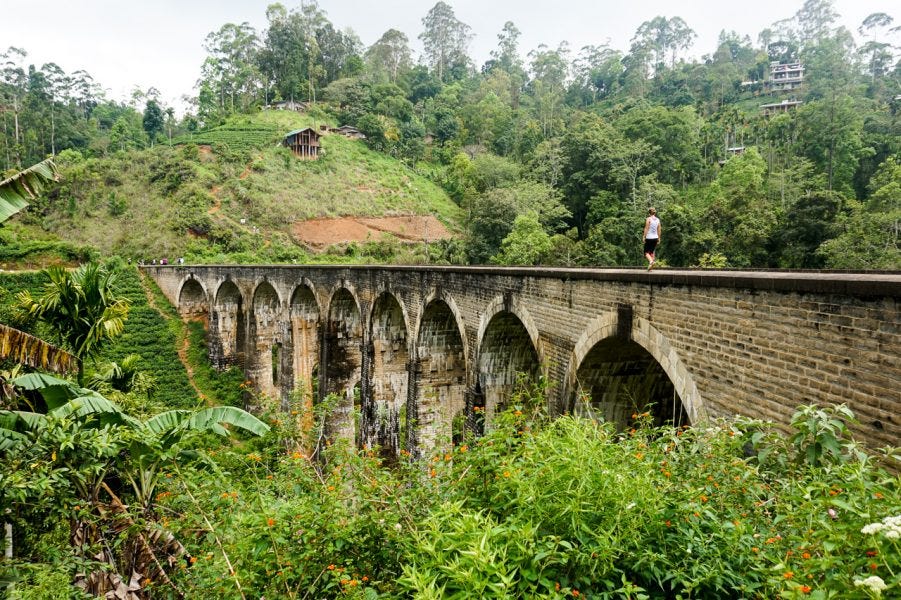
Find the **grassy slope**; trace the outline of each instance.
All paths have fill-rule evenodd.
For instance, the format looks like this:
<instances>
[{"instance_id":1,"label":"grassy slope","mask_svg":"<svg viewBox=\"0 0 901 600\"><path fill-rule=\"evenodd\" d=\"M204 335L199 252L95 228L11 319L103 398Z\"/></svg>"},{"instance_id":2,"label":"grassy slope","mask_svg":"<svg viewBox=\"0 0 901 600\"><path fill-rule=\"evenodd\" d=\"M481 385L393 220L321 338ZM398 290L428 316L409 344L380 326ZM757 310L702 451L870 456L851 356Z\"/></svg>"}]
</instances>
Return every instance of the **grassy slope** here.
<instances>
[{"instance_id":1,"label":"grassy slope","mask_svg":"<svg viewBox=\"0 0 901 600\"><path fill-rule=\"evenodd\" d=\"M7 236L22 243L38 238L56 237L75 244L96 246L104 255L118 254L134 258L190 256L197 260L223 258L242 253L245 260L289 261L311 259L289 236L292 221L321 216L407 214L434 214L452 229L456 229L462 213L441 189L393 158L369 150L363 143L331 134L322 138L324 154L318 161L300 161L277 144L283 134L292 129L329 123L323 118L282 111L269 111L257 115L236 117L222 127L177 140L211 144L213 151L194 154L184 147L158 146L154 149L77 162L63 160L63 181L58 195L37 205L7 226ZM193 236L184 223L204 221L208 229L207 235ZM154 183L151 177L178 173L182 180L167 187L165 176Z\"/></svg>"}]
</instances>

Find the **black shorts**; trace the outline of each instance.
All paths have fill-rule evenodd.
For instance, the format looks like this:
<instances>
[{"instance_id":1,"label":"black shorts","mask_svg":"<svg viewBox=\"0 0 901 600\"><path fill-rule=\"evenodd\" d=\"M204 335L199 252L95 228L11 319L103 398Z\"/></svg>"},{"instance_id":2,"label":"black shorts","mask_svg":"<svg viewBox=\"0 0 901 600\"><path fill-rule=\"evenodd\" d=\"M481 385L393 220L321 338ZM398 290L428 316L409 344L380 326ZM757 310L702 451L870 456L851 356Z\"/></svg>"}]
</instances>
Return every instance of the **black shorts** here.
<instances>
[{"instance_id":1,"label":"black shorts","mask_svg":"<svg viewBox=\"0 0 901 600\"><path fill-rule=\"evenodd\" d=\"M644 244L644 253L649 254L653 254L659 241L659 238L646 238Z\"/></svg>"}]
</instances>

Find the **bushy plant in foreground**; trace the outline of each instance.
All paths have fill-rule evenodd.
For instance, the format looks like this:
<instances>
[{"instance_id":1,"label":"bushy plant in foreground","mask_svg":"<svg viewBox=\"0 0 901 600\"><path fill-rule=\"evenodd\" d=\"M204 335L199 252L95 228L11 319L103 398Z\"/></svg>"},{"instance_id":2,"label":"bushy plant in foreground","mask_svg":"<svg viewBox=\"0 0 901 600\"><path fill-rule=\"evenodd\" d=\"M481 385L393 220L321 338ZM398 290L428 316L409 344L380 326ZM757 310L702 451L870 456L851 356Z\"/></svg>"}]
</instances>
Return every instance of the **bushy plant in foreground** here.
<instances>
[{"instance_id":1,"label":"bushy plant in foreground","mask_svg":"<svg viewBox=\"0 0 901 600\"><path fill-rule=\"evenodd\" d=\"M641 426L619 434L612 426L569 416L549 421L535 407L541 405L540 390L517 395L486 436L389 469L380 465L373 450L354 452L336 441L316 461L285 439L298 433L291 415L274 417L272 434L255 448L213 450L218 475L173 477L165 509L176 514L196 560L175 579L185 589L227 596L238 592L269 597L564 598L677 598L861 598L898 589L901 565L891 517L901 514L897 477L882 470L837 430L838 455L810 463L805 442L790 442L759 422L739 421L692 429L652 428L649 415L635 415ZM798 412L796 425L802 432L819 409L837 420L845 410L807 408Z\"/></svg>"},{"instance_id":2,"label":"bushy plant in foreground","mask_svg":"<svg viewBox=\"0 0 901 600\"><path fill-rule=\"evenodd\" d=\"M570 416L550 420L542 413L542 389L523 387L485 435L388 468L380 463L378 449L353 450L340 440L323 438L330 401L316 406L314 427L299 401L290 411L264 416L273 428L264 438L236 444L195 437L194 460L161 464L155 494L140 517L173 534L185 546L187 557L168 571L169 580L145 582L155 597L378 598L846 598L891 597L901 587L901 502L898 479L846 437L846 408L801 407L795 418L796 437L786 437L763 423L741 420L693 428L652 427L650 414L635 415L636 428L619 433L610 425ZM57 510L72 512L73 499L53 498Z\"/></svg>"}]
</instances>

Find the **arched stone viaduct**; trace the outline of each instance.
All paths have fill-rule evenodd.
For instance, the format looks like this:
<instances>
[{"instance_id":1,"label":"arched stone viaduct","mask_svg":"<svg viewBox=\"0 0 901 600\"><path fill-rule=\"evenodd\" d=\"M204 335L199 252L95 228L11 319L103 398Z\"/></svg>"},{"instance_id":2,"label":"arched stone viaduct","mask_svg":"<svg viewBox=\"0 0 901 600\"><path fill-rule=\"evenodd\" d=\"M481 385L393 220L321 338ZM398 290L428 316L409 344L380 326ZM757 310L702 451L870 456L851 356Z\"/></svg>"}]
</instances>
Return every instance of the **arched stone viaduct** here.
<instances>
[{"instance_id":1,"label":"arched stone viaduct","mask_svg":"<svg viewBox=\"0 0 901 600\"><path fill-rule=\"evenodd\" d=\"M899 444L901 397L901 329L898 306L901 275L804 272L662 271L471 267L357 266L143 266L184 317L206 320L211 360L219 368L238 363L260 391L285 402L294 389L343 398L330 423L331 433L394 454L401 448L427 448L458 435L463 421L474 427L497 411L515 387L517 373L542 374L548 382L551 412L580 411L628 426L633 414L650 405L657 421L697 422L710 417L740 414L787 424L797 404L848 403L858 416L857 433L874 446Z\"/></svg>"}]
</instances>

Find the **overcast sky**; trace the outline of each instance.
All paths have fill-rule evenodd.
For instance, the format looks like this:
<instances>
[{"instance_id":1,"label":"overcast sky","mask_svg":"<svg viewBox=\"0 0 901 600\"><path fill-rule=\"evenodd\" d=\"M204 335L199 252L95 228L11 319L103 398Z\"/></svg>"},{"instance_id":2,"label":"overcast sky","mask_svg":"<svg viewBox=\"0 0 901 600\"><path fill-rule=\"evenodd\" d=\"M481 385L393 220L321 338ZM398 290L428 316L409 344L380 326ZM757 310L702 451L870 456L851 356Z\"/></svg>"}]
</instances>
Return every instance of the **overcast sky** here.
<instances>
[{"instance_id":1,"label":"overcast sky","mask_svg":"<svg viewBox=\"0 0 901 600\"><path fill-rule=\"evenodd\" d=\"M192 95L205 53L201 45L206 35L227 23L248 22L260 32L266 28L265 10L272 0L159 0L140 2L125 0L0 0L0 50L12 46L27 50L29 64L55 62L68 73L84 68L115 100L127 98L134 87L160 89L165 103L179 105L181 95ZM531 0L446 0L453 8L458 19L469 25L475 35L469 51L478 66L488 58L505 21L512 20L522 33L519 46L523 55L543 43L553 48L566 39L575 53L584 45L608 43L624 52L639 24L655 16L681 16L699 35L690 53L697 56L713 52L719 31L725 29L749 35L754 42L759 32L773 22L793 15L804 1L760 0L733 3L725 0L635 0L627 1L557 0L538 2ZM320 0L320 6L338 29L352 28L368 47L390 28L400 29L409 37L416 56L422 48L417 37L422 31L422 18L438 0ZM854 32L864 18L874 12L887 12L901 22L901 11L895 0L836 0L834 4L844 24ZM300 6L300 0L282 1L289 10Z\"/></svg>"}]
</instances>

